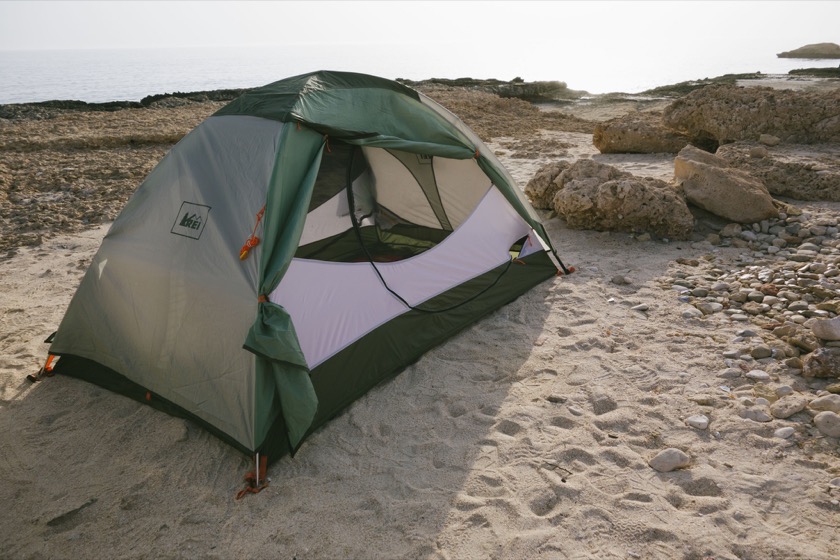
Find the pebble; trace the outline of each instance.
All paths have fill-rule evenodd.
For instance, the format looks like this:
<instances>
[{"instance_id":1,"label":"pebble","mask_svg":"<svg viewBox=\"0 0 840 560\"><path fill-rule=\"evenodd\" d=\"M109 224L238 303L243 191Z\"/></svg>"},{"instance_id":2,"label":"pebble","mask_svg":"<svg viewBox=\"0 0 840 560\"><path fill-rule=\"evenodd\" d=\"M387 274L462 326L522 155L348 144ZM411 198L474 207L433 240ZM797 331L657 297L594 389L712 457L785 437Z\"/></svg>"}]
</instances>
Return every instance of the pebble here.
<instances>
[{"instance_id":1,"label":"pebble","mask_svg":"<svg viewBox=\"0 0 840 560\"><path fill-rule=\"evenodd\" d=\"M840 477L838 477L833 479L829 482L829 484L830 486L835 487L840 487Z\"/></svg>"},{"instance_id":2,"label":"pebble","mask_svg":"<svg viewBox=\"0 0 840 560\"><path fill-rule=\"evenodd\" d=\"M755 369L757 370L752 370L746 373L745 377L752 380L761 382L765 382L770 380L770 376L766 371Z\"/></svg>"},{"instance_id":3,"label":"pebble","mask_svg":"<svg viewBox=\"0 0 840 560\"><path fill-rule=\"evenodd\" d=\"M685 423L689 426L699 430L706 430L709 425L709 418L704 415L693 415L685 419Z\"/></svg>"},{"instance_id":4,"label":"pebble","mask_svg":"<svg viewBox=\"0 0 840 560\"><path fill-rule=\"evenodd\" d=\"M775 389L775 393L778 398L781 398L793 394L794 390L788 385L782 385Z\"/></svg>"},{"instance_id":5,"label":"pebble","mask_svg":"<svg viewBox=\"0 0 840 560\"><path fill-rule=\"evenodd\" d=\"M808 406L811 410L818 411L830 411L836 413L840 413L840 395L836 394L829 394L827 395L821 396L811 401Z\"/></svg>"},{"instance_id":6,"label":"pebble","mask_svg":"<svg viewBox=\"0 0 840 560\"><path fill-rule=\"evenodd\" d=\"M840 340L840 317L836 317L833 319L815 319L809 322L806 326L809 326L814 335L823 340L834 341Z\"/></svg>"},{"instance_id":7,"label":"pebble","mask_svg":"<svg viewBox=\"0 0 840 560\"><path fill-rule=\"evenodd\" d=\"M684 310L681 316L686 319L699 318L704 315L701 310L694 308Z\"/></svg>"},{"instance_id":8,"label":"pebble","mask_svg":"<svg viewBox=\"0 0 840 560\"><path fill-rule=\"evenodd\" d=\"M643 312L648 310L650 305L646 304L640 304L635 306L631 307L631 310Z\"/></svg>"},{"instance_id":9,"label":"pebble","mask_svg":"<svg viewBox=\"0 0 840 560\"><path fill-rule=\"evenodd\" d=\"M687 454L680 450L675 448L669 448L660 452L648 461L650 467L659 472L670 472L674 470L687 467L690 463L690 458Z\"/></svg>"},{"instance_id":10,"label":"pebble","mask_svg":"<svg viewBox=\"0 0 840 560\"><path fill-rule=\"evenodd\" d=\"M750 355L755 359L760 359L767 358L772 356L772 350L769 346L763 345L759 345L751 350Z\"/></svg>"},{"instance_id":11,"label":"pebble","mask_svg":"<svg viewBox=\"0 0 840 560\"><path fill-rule=\"evenodd\" d=\"M764 411L760 409L752 408L744 408L739 413L739 417L757 422L768 422L772 421L772 417Z\"/></svg>"},{"instance_id":12,"label":"pebble","mask_svg":"<svg viewBox=\"0 0 840 560\"><path fill-rule=\"evenodd\" d=\"M793 395L789 395L782 398L771 404L769 408L771 414L776 418L785 419L805 409L807 402L805 398Z\"/></svg>"},{"instance_id":13,"label":"pebble","mask_svg":"<svg viewBox=\"0 0 840 560\"><path fill-rule=\"evenodd\" d=\"M813 420L814 424L821 433L826 436L836 438L840 438L840 415L834 412L828 411L823 411L816 415Z\"/></svg>"},{"instance_id":14,"label":"pebble","mask_svg":"<svg viewBox=\"0 0 840 560\"><path fill-rule=\"evenodd\" d=\"M777 429L774 433L773 437L781 439L786 439L792 436L795 431L793 427L785 427Z\"/></svg>"}]
</instances>

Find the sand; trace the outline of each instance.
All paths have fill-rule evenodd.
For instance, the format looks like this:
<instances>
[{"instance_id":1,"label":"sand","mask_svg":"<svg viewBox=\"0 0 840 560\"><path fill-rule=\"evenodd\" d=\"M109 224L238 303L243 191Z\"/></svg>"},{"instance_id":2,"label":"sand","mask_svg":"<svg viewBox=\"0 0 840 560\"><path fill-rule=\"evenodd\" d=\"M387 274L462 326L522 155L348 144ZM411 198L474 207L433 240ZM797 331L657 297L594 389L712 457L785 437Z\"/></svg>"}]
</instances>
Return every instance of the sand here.
<instances>
[{"instance_id":1,"label":"sand","mask_svg":"<svg viewBox=\"0 0 840 560\"><path fill-rule=\"evenodd\" d=\"M718 373L725 369L722 353L745 325L720 319L683 319L678 294L658 281L679 259L710 259L720 268L733 268L742 250L679 242L642 241L626 234L572 230L546 213L546 226L563 260L578 272L545 282L432 351L393 380L375 388L309 439L295 458L284 458L269 468L270 486L260 494L234 500L250 461L198 427L77 379L54 377L32 385L24 377L38 370L49 346L42 341L55 329L86 267L126 195L166 148L136 123L157 123L177 137L214 109L210 105L147 113L81 114L1 125L0 138L6 147L28 139L34 147L1 154L4 202L31 214L30 208L85 208L77 217L44 225L4 223L4 254L0 265L0 558L180 558L393 559L542 558L831 559L840 552L840 488L830 485L840 474L839 442L820 436L801 419L762 424L741 418ZM589 123L528 112L512 101L481 122L481 111L466 121L481 131L523 187L537 169L552 160L591 157L636 173L670 179L673 156L599 155L591 144L592 107L586 107ZM687 468L661 474L647 462L665 448L679 448L691 458ZM99 177L117 153L126 158L121 177ZM708 429L690 428L684 420L700 413L711 419ZM93 198L84 192L105 182L111 194ZM773 438L774 429L794 426L792 438ZM804 206L840 212L837 204L808 203ZM78 177L67 180L63 167L78 167ZM55 179L39 182L34 166ZM135 135L137 147L125 143L126 135ZM793 382L782 374L775 384ZM101 216L84 222L85 212Z\"/></svg>"}]
</instances>

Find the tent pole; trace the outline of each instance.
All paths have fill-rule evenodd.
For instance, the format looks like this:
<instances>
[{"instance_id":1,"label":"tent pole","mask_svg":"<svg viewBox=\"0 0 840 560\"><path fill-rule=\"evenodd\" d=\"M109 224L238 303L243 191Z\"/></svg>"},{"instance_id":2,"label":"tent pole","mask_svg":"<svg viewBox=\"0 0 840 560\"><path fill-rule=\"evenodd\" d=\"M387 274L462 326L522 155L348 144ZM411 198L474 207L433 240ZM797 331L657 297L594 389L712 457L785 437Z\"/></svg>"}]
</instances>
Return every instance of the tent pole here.
<instances>
[{"instance_id":1,"label":"tent pole","mask_svg":"<svg viewBox=\"0 0 840 560\"><path fill-rule=\"evenodd\" d=\"M258 451L255 455L255 475L256 487L259 487L260 483L259 461L259 453Z\"/></svg>"}]
</instances>

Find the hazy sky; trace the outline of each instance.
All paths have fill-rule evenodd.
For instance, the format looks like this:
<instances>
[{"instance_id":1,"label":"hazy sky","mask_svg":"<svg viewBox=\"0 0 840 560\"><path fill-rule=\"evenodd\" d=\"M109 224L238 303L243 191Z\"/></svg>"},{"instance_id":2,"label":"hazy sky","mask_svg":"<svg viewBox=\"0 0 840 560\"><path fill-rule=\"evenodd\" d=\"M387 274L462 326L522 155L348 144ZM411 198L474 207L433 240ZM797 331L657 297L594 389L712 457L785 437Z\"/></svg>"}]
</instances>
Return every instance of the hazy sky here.
<instances>
[{"instance_id":1,"label":"hazy sky","mask_svg":"<svg viewBox=\"0 0 840 560\"><path fill-rule=\"evenodd\" d=\"M411 44L446 43L460 47L451 56L474 57L513 45L535 48L565 46L569 48L621 52L631 47L643 55L646 48L678 48L687 41L714 45L727 44L733 47L758 42L778 50L788 50L813 42L840 42L840 1L733 1L575 2L567 1L435 2L431 1L317 2L137 1L27 1L0 1L0 50L107 48L144 48L148 47L319 44Z\"/></svg>"}]
</instances>

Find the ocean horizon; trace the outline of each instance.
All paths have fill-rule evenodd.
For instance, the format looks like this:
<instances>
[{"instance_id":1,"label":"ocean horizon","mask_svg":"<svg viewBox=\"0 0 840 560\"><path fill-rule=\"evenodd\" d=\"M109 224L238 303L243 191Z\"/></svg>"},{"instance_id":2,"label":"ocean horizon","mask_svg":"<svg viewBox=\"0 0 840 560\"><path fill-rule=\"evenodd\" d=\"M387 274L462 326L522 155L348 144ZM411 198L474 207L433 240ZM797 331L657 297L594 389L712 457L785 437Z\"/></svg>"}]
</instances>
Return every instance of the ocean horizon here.
<instances>
[{"instance_id":1,"label":"ocean horizon","mask_svg":"<svg viewBox=\"0 0 840 560\"><path fill-rule=\"evenodd\" d=\"M75 100L89 102L138 101L144 97L157 94L257 87L287 77L317 70L337 70L367 73L393 79L464 78L537 81L560 81L572 89L597 94L621 92L630 94L681 82L732 74L760 72L768 75L787 74L791 69L837 67L839 60L778 58L775 53L748 51L732 56L666 50L654 57L615 58L609 62L587 60L585 55L564 56L553 53L536 53L532 56L463 57L439 56L433 51L427 52L410 45L298 45L287 47L208 47L132 49L0 51L0 104L35 102L53 100ZM452 45L438 45L439 49L456 48Z\"/></svg>"}]
</instances>

